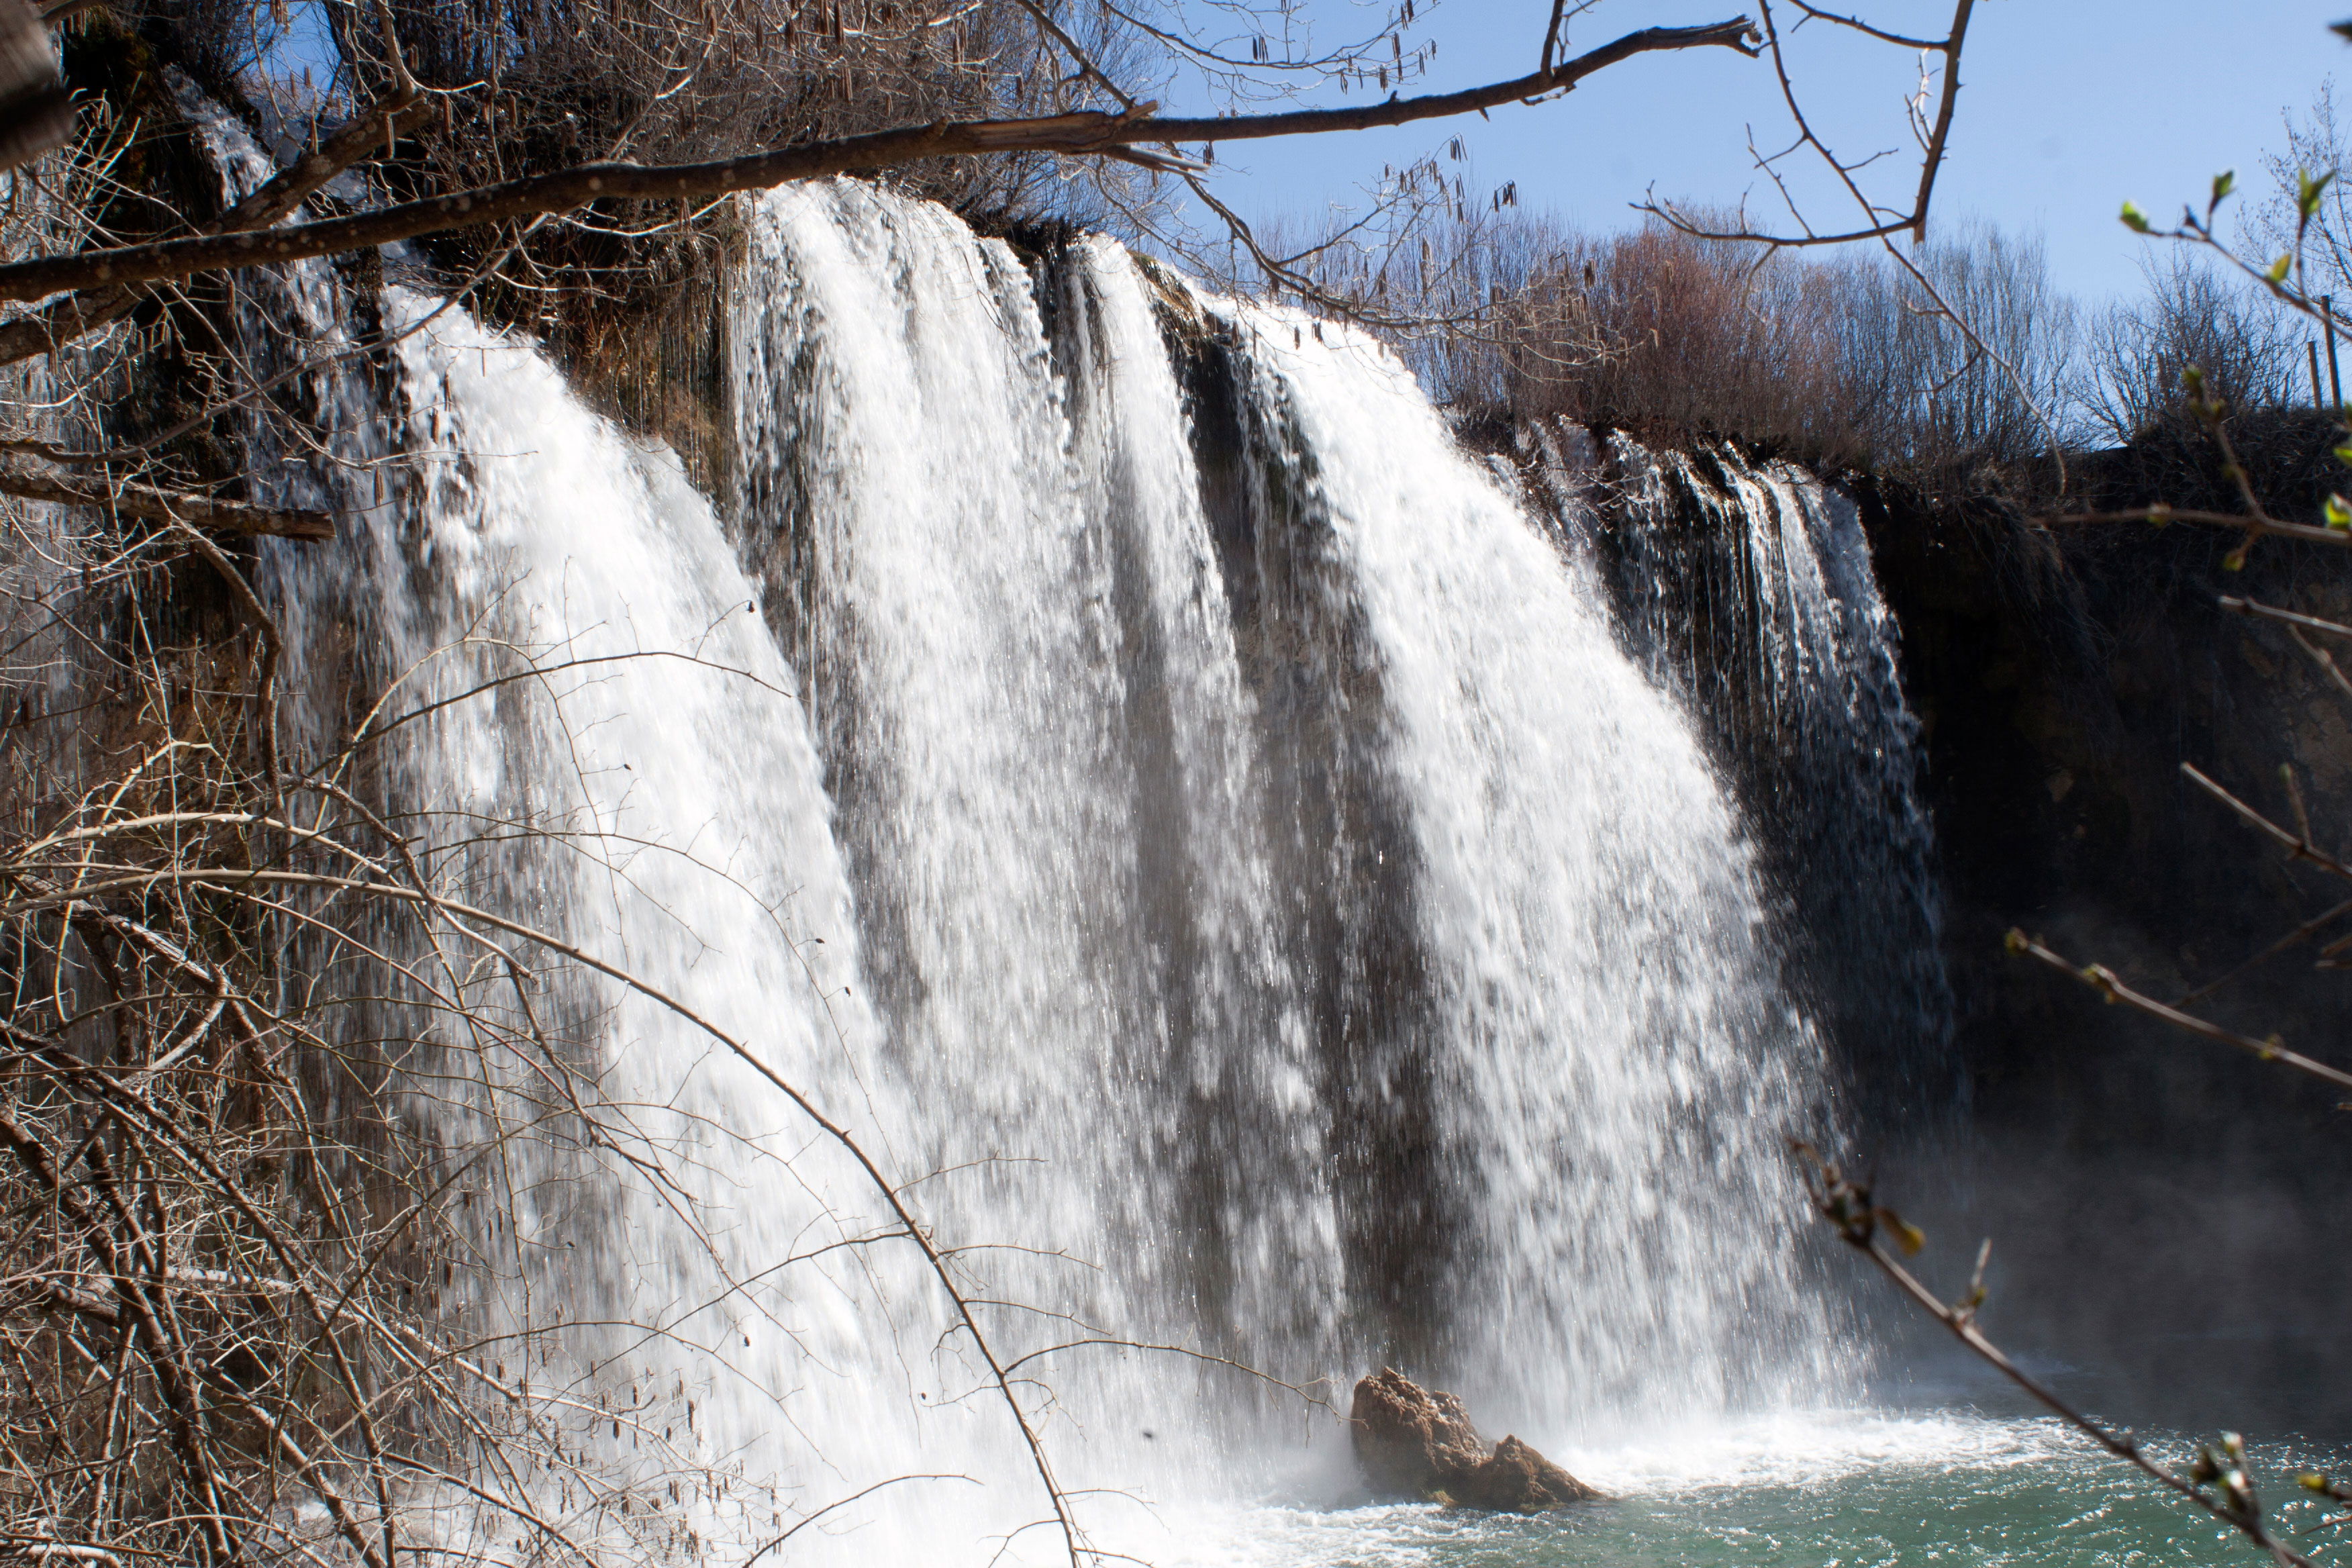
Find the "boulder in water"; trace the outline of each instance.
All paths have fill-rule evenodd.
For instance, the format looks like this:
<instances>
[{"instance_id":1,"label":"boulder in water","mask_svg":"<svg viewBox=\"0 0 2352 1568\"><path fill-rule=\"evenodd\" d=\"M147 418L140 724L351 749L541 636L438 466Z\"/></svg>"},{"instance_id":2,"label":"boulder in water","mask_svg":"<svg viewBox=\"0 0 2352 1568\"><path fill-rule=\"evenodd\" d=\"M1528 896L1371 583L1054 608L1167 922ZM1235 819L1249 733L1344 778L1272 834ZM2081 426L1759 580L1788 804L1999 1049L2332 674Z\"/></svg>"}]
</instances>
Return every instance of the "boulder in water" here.
<instances>
[{"instance_id":1,"label":"boulder in water","mask_svg":"<svg viewBox=\"0 0 2352 1568\"><path fill-rule=\"evenodd\" d=\"M1460 1506L1505 1511L1533 1512L1602 1497L1513 1436L1490 1447L1471 1424L1458 1397L1423 1389L1391 1367L1360 1379L1354 1391L1349 1423L1354 1452L1369 1483L1381 1494L1443 1499Z\"/></svg>"},{"instance_id":2,"label":"boulder in water","mask_svg":"<svg viewBox=\"0 0 2352 1568\"><path fill-rule=\"evenodd\" d=\"M1602 1494L1577 1479L1517 1437L1507 1435L1479 1465L1452 1477L1444 1489L1457 1505L1503 1511L1538 1512L1575 1502L1601 1500Z\"/></svg>"},{"instance_id":3,"label":"boulder in water","mask_svg":"<svg viewBox=\"0 0 2352 1568\"><path fill-rule=\"evenodd\" d=\"M1393 1369L1386 1369L1360 1379L1353 1393L1349 1423L1354 1451L1360 1466L1375 1490L1387 1494L1422 1497L1444 1488L1445 1478L1472 1469L1486 1456L1486 1445L1471 1425L1457 1396L1424 1390Z\"/></svg>"}]
</instances>

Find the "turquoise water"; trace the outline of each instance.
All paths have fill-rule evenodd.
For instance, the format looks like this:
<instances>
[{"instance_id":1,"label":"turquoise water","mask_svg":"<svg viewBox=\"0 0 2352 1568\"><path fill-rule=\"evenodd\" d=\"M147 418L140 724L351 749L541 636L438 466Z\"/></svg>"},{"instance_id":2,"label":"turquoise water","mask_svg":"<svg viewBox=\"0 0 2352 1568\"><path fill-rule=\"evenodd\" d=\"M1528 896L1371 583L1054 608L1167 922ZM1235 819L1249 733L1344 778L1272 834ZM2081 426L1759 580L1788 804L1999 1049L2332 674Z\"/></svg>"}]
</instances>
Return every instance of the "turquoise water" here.
<instances>
[{"instance_id":1,"label":"turquoise water","mask_svg":"<svg viewBox=\"0 0 2352 1568\"><path fill-rule=\"evenodd\" d=\"M1618 1449L1559 1450L1571 1469L1613 1493L1617 1500L1537 1519L1487 1515L1422 1506L1253 1509L1214 1520L1160 1521L1168 1532L1142 1554L1163 1568L1891 1568L1891 1564L2064 1568L2265 1562L2244 1541L2048 1419L1951 1411L1906 1414L1831 1412L1778 1415ZM2286 1543L2327 1562L2326 1516L2291 1483L2296 1468L2342 1466L2342 1449L2289 1443L2254 1447L2258 1487ZM2150 1449L2177 1459L2188 1445L2149 1437Z\"/></svg>"}]
</instances>

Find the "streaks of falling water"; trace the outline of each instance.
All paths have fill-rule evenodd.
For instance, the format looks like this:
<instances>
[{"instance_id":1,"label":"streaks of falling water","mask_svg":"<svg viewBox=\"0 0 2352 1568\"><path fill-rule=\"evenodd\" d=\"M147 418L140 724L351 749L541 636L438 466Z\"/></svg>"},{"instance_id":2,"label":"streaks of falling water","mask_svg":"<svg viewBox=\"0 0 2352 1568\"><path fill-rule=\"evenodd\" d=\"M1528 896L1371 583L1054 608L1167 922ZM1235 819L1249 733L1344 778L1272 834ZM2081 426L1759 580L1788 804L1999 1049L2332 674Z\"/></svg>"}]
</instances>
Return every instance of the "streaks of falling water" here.
<instances>
[{"instance_id":1,"label":"streaks of falling water","mask_svg":"<svg viewBox=\"0 0 2352 1568\"><path fill-rule=\"evenodd\" d=\"M782 637L807 668L891 1058L930 1118L918 1163L958 1171L938 1198L966 1231L1015 1246L990 1267L1024 1298L1079 1321L1321 1372L1338 1302L1314 1105L1256 834L1249 709L1170 368L1142 283L1124 252L1099 241L1074 247L1051 288L1060 334L1049 342L1030 274L1003 245L980 241L944 212L846 184L781 194L758 206L751 263L762 281L735 321L745 544L770 584ZM1065 1362L1065 1388L1096 1386L1101 1406L1165 1406L1177 1383ZM1100 1422L1108 1450L1137 1425L1127 1415ZM1208 1404L1247 1402L1227 1375Z\"/></svg>"},{"instance_id":2,"label":"streaks of falling water","mask_svg":"<svg viewBox=\"0 0 2352 1568\"><path fill-rule=\"evenodd\" d=\"M1326 767L1379 775L1357 794L1405 825L1400 874L1375 872L1371 903L1341 900L1340 924L1402 923L1400 961L1344 965L1326 1006L1388 1016L1323 1036L1325 1091L1421 1097L1433 1147L1429 1167L1402 1183L1360 1149L1359 1211L1430 1186L1428 1241L1460 1255L1475 1281L1448 1307L1461 1369L1528 1356L1549 1370L1522 1406L1556 1422L1635 1401L1707 1404L1757 1393L1748 1371L1787 1372L1821 1324L1785 1277L1800 1213L1780 1143L1814 1108L1814 1044L1775 990L1744 850L1686 725L1618 651L1592 595L1450 439L1393 362L1336 332L1284 354L1296 322L1244 315L1250 421L1268 479L1253 498L1261 564L1284 591L1236 596L1195 523L1199 481L1173 454L1173 413L1131 274L1092 247L1067 265L1082 308L1058 310L1066 384L1016 260L936 212L845 185L768 204L754 260L774 282L737 324L746 394L744 511L772 583L803 587L786 634L806 652L883 1000L933 1095L958 1093L1016 1152L1050 1154L1061 1190L1029 1212L1050 1235L1095 1237L1123 1260L1127 1293L1087 1297L1085 1310L1152 1317L1191 1289L1160 1215L1186 1212L1168 1160L1210 1030L1175 1001L1188 985L1246 994L1248 984L1165 961L1150 905L1179 867L1193 919L1239 928L1244 978L1334 968L1326 953L1257 957L1256 811L1238 809L1223 835L1201 810L1252 777L1228 731L1245 708L1220 616L1239 596L1301 625L1247 628L1309 681L1350 688L1352 750ZM1293 1026L1261 1012L1248 1099L1301 1150L1318 1136L1285 1075ZM1286 1320L1311 1320L1334 1215L1311 1226L1256 1220L1306 1265L1258 1289ZM1175 812L1135 812L1172 781L1138 735L1157 726L1177 753ZM1312 1212L1318 1192L1229 1178L1227 1187ZM1230 1325L1256 1355L1291 1348L1256 1321ZM1243 868L1220 882L1202 837L1223 837ZM1294 867L1310 881L1336 852L1307 844ZM1322 1105L1345 1138L1379 1123Z\"/></svg>"},{"instance_id":3,"label":"streaks of falling water","mask_svg":"<svg viewBox=\"0 0 2352 1568\"><path fill-rule=\"evenodd\" d=\"M257 276L242 322L259 370L291 369L320 460L300 462L261 420L248 432L268 491L340 511L343 534L319 552L273 550L263 569L288 639L296 723L326 744L382 695L366 775L398 818L419 861L474 900L642 976L754 1049L891 1166L914 1119L874 1053L853 908L796 687L715 516L665 450L633 441L583 406L543 356L447 305L397 288L358 300L315 264ZM327 942L291 952L365 997L353 1044L403 1039L410 1111L479 1203L457 1205L480 1261L444 1298L447 1325L550 1400L539 1415L592 1484L475 1458L477 1498L504 1495L572 1541L629 1552L750 1551L839 1500L889 1486L795 1540L795 1561L957 1562L951 1541L982 1557L1034 1515L1036 1481L1004 1413L970 1396L976 1374L937 1289L902 1242L867 1178L757 1073L689 1021L649 997L575 969L543 976L527 949L514 979L494 965L485 984L442 973L413 930L360 930L388 963L353 964ZM445 1027L422 993L437 982L490 1021L580 1052L584 1117L527 1057ZM529 1546L509 1515L429 1488L414 1500L428 1533L498 1562ZM226 179L248 186L268 165L226 117L207 122ZM351 351L358 312L378 313L394 353L383 379ZM983 1504L942 1505L942 1477L987 1489Z\"/></svg>"},{"instance_id":4,"label":"streaks of falling water","mask_svg":"<svg viewBox=\"0 0 2352 1568\"><path fill-rule=\"evenodd\" d=\"M1929 818L1920 797L1921 731L1903 691L1895 622L1879 591L1853 500L1785 461L1749 462L1727 446L1656 453L1619 434L1607 442L1615 491L1601 502L1620 601L1637 655L1709 717L1726 768L1739 776L1765 830L1765 860L1795 914L1786 929L1811 1002L1880 1100L1873 1120L1949 1107L1950 992L1939 953L1940 912Z\"/></svg>"},{"instance_id":5,"label":"streaks of falling water","mask_svg":"<svg viewBox=\"0 0 2352 1568\"><path fill-rule=\"evenodd\" d=\"M1395 360L1354 333L1280 313L1237 310L1230 317L1247 364L1248 438L1255 447L1265 516L1289 518L1287 537L1260 536L1259 553L1318 547L1333 559L1325 581L1350 597L1359 679L1376 699L1369 755L1410 818L1412 919L1425 972L1422 1039L1388 1044L1430 1060L1428 1091L1462 1226L1452 1358L1505 1409L1549 1430L1819 1389L1826 1319L1792 1268L1803 1209L1781 1142L1821 1114L1817 1042L1779 990L1747 847L1686 720L1619 649L1595 584L1545 542L1491 475L1465 458Z\"/></svg>"},{"instance_id":6,"label":"streaks of falling water","mask_svg":"<svg viewBox=\"0 0 2352 1568\"><path fill-rule=\"evenodd\" d=\"M396 350L414 484L373 545L383 573L341 590L344 604L411 599L402 655L414 668L394 708L427 716L404 732L404 772L431 800L447 853L478 858L462 879L688 1004L791 1079L902 1179L928 1169L911 1154L931 1116L877 1055L853 901L796 687L715 515L665 451L636 445L582 405L536 352L396 289L383 302ZM482 1268L470 1310L478 1327L511 1333L575 1321L537 1374L630 1418L576 1434L605 1486L632 1485L660 1525L615 1523L611 1495L574 1524L744 1552L833 1500L914 1470L982 1482L989 1500L948 1510L914 1483L827 1519L855 1547L804 1534L794 1548L858 1562L955 1562L940 1542L1002 1537L1034 1512L1034 1481L1003 1410L979 1398L943 1301L904 1244L876 1245L890 1216L860 1172L757 1073L702 1030L648 997L575 973L558 995L593 1046L600 1132L589 1141L519 1096L441 1110L458 1135L487 1142L488 1110L553 1123L502 1161L503 1264Z\"/></svg>"}]
</instances>

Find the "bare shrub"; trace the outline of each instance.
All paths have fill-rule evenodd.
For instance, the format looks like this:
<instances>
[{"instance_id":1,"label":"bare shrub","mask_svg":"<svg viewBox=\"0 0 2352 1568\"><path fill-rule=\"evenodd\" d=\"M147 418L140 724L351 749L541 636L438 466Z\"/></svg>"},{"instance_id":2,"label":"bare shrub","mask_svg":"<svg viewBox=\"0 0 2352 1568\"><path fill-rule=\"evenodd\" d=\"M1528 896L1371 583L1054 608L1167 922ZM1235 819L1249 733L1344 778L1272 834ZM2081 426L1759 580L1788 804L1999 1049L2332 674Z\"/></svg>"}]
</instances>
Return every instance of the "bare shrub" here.
<instances>
[{"instance_id":1,"label":"bare shrub","mask_svg":"<svg viewBox=\"0 0 2352 1568\"><path fill-rule=\"evenodd\" d=\"M2303 338L2285 313L2200 259L2175 250L2147 266L2147 295L2110 307L2092 321L2076 384L2078 400L2089 426L2125 444L2158 429L2194 427L2187 374L2192 368L2202 377L2206 395L2236 414L2296 404Z\"/></svg>"},{"instance_id":2,"label":"bare shrub","mask_svg":"<svg viewBox=\"0 0 2352 1568\"><path fill-rule=\"evenodd\" d=\"M1433 226L1417 238L1418 265L1391 263L1370 279L1342 276L1335 286L1385 295L1428 329L1398 331L1400 347L1437 396L1463 410L1563 417L1669 439L1684 436L1734 437L1834 468L1895 464L1921 468L2022 461L2050 445L2078 339L2074 307L2051 285L2040 245L1975 227L1927 247L1917 261L1940 295L1973 324L1976 342L1952 328L1908 274L1875 257L1814 257L1702 238L1656 221L1621 236L1589 237L1548 217L1500 207L1488 216Z\"/></svg>"},{"instance_id":3,"label":"bare shrub","mask_svg":"<svg viewBox=\"0 0 2352 1568\"><path fill-rule=\"evenodd\" d=\"M274 897L182 879L184 868L220 868L262 879L317 863L273 780L268 700L276 640L226 556L186 529L78 528L56 509L18 506L6 518L12 711L0 820L0 970L9 989L0 1091L0 1184L11 1217L0 1278L0 1533L85 1561L153 1556L206 1563L320 1549L386 1568L402 1544L395 1495L446 1437L412 1396L451 1375L463 1353L434 1334L435 1266L451 1248L428 1158L388 1100L383 1063L352 1055L276 971L274 953L292 933L268 916Z\"/></svg>"},{"instance_id":4,"label":"bare shrub","mask_svg":"<svg viewBox=\"0 0 2352 1568\"><path fill-rule=\"evenodd\" d=\"M1559 416L1669 437L1685 433L1742 437L1835 464L1858 460L1842 375L1838 310L1844 268L1809 265L1683 234L1657 222L1621 236L1591 237L1546 216L1498 202L1488 215L1451 209L1402 235L1378 261L1328 237L1297 247L1315 254L1314 279L1333 294L1379 300L1392 312L1384 325L1434 397L1465 413L1507 411L1524 417Z\"/></svg>"},{"instance_id":5,"label":"bare shrub","mask_svg":"<svg viewBox=\"0 0 2352 1568\"><path fill-rule=\"evenodd\" d=\"M1864 431L1862 441L1882 461L1933 469L1979 462L2012 464L2030 458L2064 435L2059 426L2078 334L2076 308L2051 282L2040 241L2013 239L1987 226L1970 226L1928 246L1915 259L1939 296L1970 325L1973 342L1935 310L1913 279L1878 257L1851 268L1842 281L1840 312L1848 402Z\"/></svg>"},{"instance_id":6,"label":"bare shrub","mask_svg":"<svg viewBox=\"0 0 2352 1568\"><path fill-rule=\"evenodd\" d=\"M1737 436L1785 447L1833 464L1858 459L1840 365L1838 306L1843 269L1802 265L1702 240L1653 224L1633 233L1582 245L1531 284L1502 314L1496 330L1499 352L1508 365L1508 396L1515 408L1643 432Z\"/></svg>"}]
</instances>

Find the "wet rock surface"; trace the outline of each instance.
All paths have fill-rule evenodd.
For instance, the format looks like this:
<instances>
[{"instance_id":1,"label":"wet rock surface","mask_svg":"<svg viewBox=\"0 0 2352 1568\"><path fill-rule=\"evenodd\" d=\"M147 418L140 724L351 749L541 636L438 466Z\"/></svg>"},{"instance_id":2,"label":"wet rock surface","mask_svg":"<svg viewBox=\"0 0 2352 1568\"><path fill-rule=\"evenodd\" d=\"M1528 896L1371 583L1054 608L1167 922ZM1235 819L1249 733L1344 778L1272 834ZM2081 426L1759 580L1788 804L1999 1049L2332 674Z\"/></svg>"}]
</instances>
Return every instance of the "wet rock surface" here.
<instances>
[{"instance_id":1,"label":"wet rock surface","mask_svg":"<svg viewBox=\"0 0 2352 1568\"><path fill-rule=\"evenodd\" d=\"M1458 1506L1503 1511L1535 1512L1602 1497L1512 1435L1490 1447L1473 1426L1460 1400L1451 1394L1423 1389L1391 1367L1360 1380L1353 1393L1349 1424L1355 1455L1369 1484L1380 1495L1438 1499Z\"/></svg>"}]
</instances>

